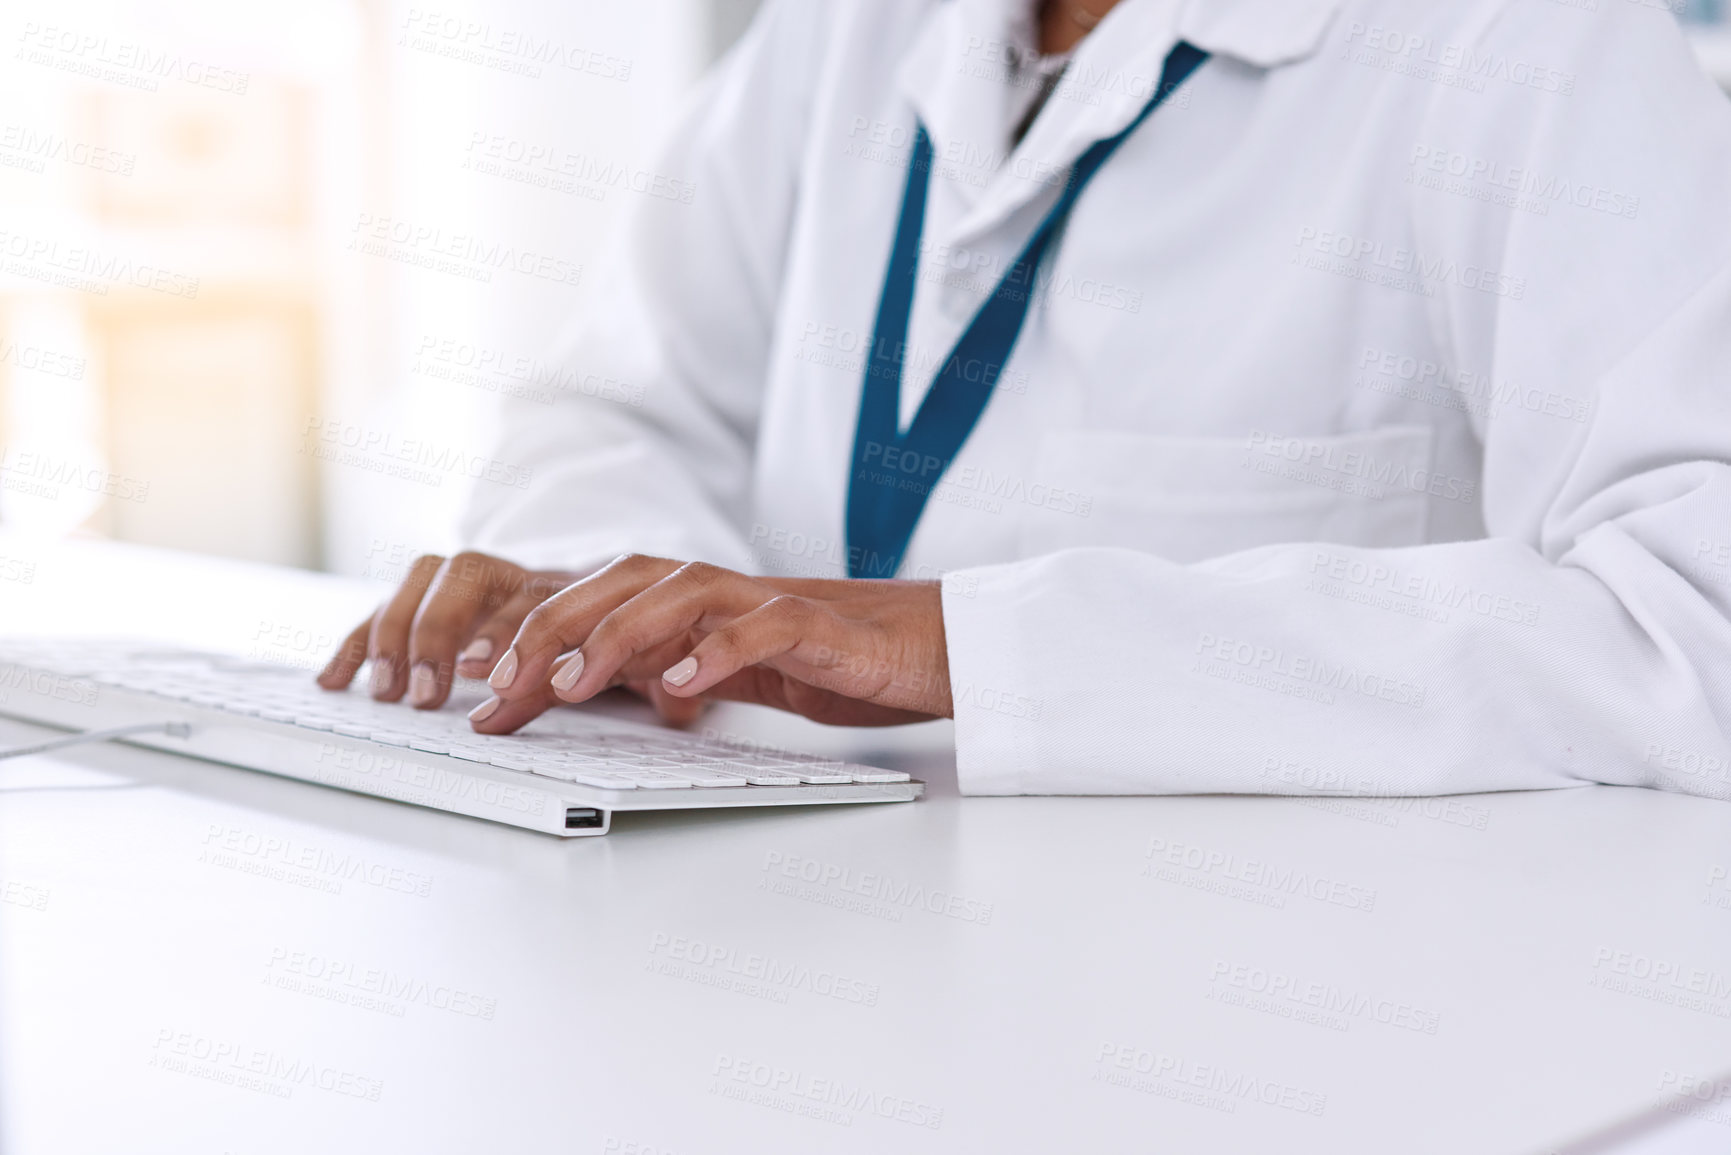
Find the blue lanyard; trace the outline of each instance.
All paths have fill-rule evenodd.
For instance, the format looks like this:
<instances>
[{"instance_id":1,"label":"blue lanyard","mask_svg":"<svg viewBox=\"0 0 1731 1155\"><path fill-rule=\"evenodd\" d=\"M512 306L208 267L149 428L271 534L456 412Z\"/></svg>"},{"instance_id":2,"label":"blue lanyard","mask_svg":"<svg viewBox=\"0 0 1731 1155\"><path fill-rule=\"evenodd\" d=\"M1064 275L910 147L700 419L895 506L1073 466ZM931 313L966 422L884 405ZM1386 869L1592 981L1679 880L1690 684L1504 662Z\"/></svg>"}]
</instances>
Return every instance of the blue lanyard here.
<instances>
[{"instance_id":1,"label":"blue lanyard","mask_svg":"<svg viewBox=\"0 0 1731 1155\"><path fill-rule=\"evenodd\" d=\"M933 157L932 143L922 124L916 133L900 214L864 374L860 411L852 457L846 516L849 577L888 578L897 572L926 502L977 423L1018 338L1035 292L1036 274L1054 236L1088 182L1130 134L1207 58L1208 53L1180 41L1166 57L1159 85L1137 117L1117 135L1095 142L1075 162L1060 196L958 340L904 435L899 432L899 393ZM985 372L966 372L968 366L986 366Z\"/></svg>"}]
</instances>

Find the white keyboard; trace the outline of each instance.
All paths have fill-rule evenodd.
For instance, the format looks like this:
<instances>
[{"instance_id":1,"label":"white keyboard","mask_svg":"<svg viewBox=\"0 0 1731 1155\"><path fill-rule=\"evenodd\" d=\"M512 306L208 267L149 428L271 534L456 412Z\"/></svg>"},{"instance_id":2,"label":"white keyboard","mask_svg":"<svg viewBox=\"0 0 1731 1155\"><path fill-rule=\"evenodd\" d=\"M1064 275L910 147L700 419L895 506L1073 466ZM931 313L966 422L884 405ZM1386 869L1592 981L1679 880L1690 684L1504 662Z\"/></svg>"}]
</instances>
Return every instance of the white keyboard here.
<instances>
[{"instance_id":1,"label":"white keyboard","mask_svg":"<svg viewBox=\"0 0 1731 1155\"><path fill-rule=\"evenodd\" d=\"M613 811L914 800L924 787L905 773L789 752L775 753L567 707L551 710L511 736L474 734L464 714L487 694L482 683L460 684L443 710L428 712L373 701L359 686L337 693L320 689L306 670L138 642L78 639L0 639L0 714L80 731L159 723L187 723L183 736L164 732L131 734L123 741L567 836L605 834Z\"/></svg>"}]
</instances>

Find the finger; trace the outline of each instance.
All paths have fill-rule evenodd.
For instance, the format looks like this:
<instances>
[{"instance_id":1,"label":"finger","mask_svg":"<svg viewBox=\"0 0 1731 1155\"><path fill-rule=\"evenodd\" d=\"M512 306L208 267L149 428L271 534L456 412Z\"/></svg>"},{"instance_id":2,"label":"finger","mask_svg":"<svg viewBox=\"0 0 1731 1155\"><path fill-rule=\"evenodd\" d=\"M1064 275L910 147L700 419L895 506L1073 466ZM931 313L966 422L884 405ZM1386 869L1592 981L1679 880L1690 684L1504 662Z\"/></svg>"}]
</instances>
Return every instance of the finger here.
<instances>
[{"instance_id":1,"label":"finger","mask_svg":"<svg viewBox=\"0 0 1731 1155\"><path fill-rule=\"evenodd\" d=\"M525 573L519 566L484 554L465 551L441 563L414 615L408 642L410 704L422 709L436 709L447 700L460 649L470 642L477 624L522 588Z\"/></svg>"},{"instance_id":2,"label":"finger","mask_svg":"<svg viewBox=\"0 0 1731 1155\"><path fill-rule=\"evenodd\" d=\"M677 697L670 695L657 678L644 684L643 694L652 705L663 722L675 728L685 728L695 723L707 708L708 702L700 697Z\"/></svg>"},{"instance_id":3,"label":"finger","mask_svg":"<svg viewBox=\"0 0 1731 1155\"><path fill-rule=\"evenodd\" d=\"M341 690L348 687L357 671L366 660L373 617L368 617L355 628L343 641L317 676L317 683L327 690Z\"/></svg>"},{"instance_id":4,"label":"finger","mask_svg":"<svg viewBox=\"0 0 1731 1155\"><path fill-rule=\"evenodd\" d=\"M370 633L369 655L373 663L370 692L377 701L397 701L402 697L407 685L407 649L409 632L418 606L444 559L435 555L425 555L415 561L403 583L392 597L375 616Z\"/></svg>"},{"instance_id":5,"label":"finger","mask_svg":"<svg viewBox=\"0 0 1731 1155\"><path fill-rule=\"evenodd\" d=\"M680 699L671 697L658 687L659 679L658 675L644 678L628 678L620 684L620 688L627 690L652 708L659 720L671 726L682 727L695 720L708 705L708 698Z\"/></svg>"},{"instance_id":6,"label":"finger","mask_svg":"<svg viewBox=\"0 0 1731 1155\"><path fill-rule=\"evenodd\" d=\"M470 712L469 717L472 729L483 734L504 734L513 732L559 702L544 685L538 692L511 700L502 699L495 695L483 702Z\"/></svg>"},{"instance_id":7,"label":"finger","mask_svg":"<svg viewBox=\"0 0 1731 1155\"><path fill-rule=\"evenodd\" d=\"M803 643L820 643L819 632L827 633L833 620L832 614L801 596L782 594L714 629L681 661L668 668L662 676L663 687L672 696L689 698L707 690L740 671L788 653Z\"/></svg>"},{"instance_id":8,"label":"finger","mask_svg":"<svg viewBox=\"0 0 1731 1155\"><path fill-rule=\"evenodd\" d=\"M822 724L855 726L890 726L930 720L935 716L928 712L881 705L810 685L765 664L746 668L718 683L703 695L704 700L724 700L746 702L800 715Z\"/></svg>"},{"instance_id":9,"label":"finger","mask_svg":"<svg viewBox=\"0 0 1731 1155\"><path fill-rule=\"evenodd\" d=\"M528 614L545 599L545 595L525 590L518 593L475 628L469 641L457 655L456 672L462 677L485 679L493 669L498 659L506 650Z\"/></svg>"},{"instance_id":10,"label":"finger","mask_svg":"<svg viewBox=\"0 0 1731 1155\"><path fill-rule=\"evenodd\" d=\"M819 604L794 594L780 594L755 609L719 626L661 675L661 685L676 698L692 698L743 670L791 653L802 646L819 651L826 668L843 654L825 643L837 620ZM856 681L844 674L839 677L822 677L823 688L846 694L846 682Z\"/></svg>"},{"instance_id":11,"label":"finger","mask_svg":"<svg viewBox=\"0 0 1731 1155\"><path fill-rule=\"evenodd\" d=\"M487 680L497 695L506 699L534 694L545 684L550 666L559 654L582 644L596 624L611 611L681 567L679 562L628 554L588 578L574 583L531 610Z\"/></svg>"},{"instance_id":12,"label":"finger","mask_svg":"<svg viewBox=\"0 0 1731 1155\"><path fill-rule=\"evenodd\" d=\"M599 621L580 644L579 656L571 658L553 673L552 685L560 699L580 703L619 679L622 672L628 677L640 671L638 659L686 638L693 629L730 620L751 611L777 595L775 590L758 580L704 563L689 563L624 603ZM643 671L655 678L666 665Z\"/></svg>"}]
</instances>

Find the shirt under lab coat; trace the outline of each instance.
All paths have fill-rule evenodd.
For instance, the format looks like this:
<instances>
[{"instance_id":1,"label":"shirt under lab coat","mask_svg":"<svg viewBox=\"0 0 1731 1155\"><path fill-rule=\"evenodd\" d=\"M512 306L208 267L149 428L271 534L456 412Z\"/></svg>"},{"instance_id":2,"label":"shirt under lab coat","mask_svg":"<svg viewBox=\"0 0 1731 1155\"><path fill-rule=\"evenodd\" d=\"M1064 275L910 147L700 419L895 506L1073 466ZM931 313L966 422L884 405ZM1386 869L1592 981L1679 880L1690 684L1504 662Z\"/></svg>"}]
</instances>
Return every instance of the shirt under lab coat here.
<instances>
[{"instance_id":1,"label":"shirt under lab coat","mask_svg":"<svg viewBox=\"0 0 1731 1155\"><path fill-rule=\"evenodd\" d=\"M1664 8L1605 0L1595 10L1532 0L1124 0L1077 49L1063 81L1018 147L1008 141L1022 101L1010 53L1029 46L1028 0L786 0L772 4L692 101L656 170L692 188L690 199L643 197L562 353L576 386L552 406L510 401L499 458L534 470L528 489L481 486L466 522L470 543L533 565L587 566L629 550L775 574L845 577L844 517L861 380L918 118L936 154L900 402L904 428L953 342L1058 193L1072 159L1141 110L1177 37L1213 55L1115 154L1084 193L1041 272L1039 296L998 383L972 437L933 488L900 575L942 581L960 780L967 793L1439 793L1619 782L1731 797L1731 113ZM921 463L888 462L922 484Z\"/></svg>"}]
</instances>

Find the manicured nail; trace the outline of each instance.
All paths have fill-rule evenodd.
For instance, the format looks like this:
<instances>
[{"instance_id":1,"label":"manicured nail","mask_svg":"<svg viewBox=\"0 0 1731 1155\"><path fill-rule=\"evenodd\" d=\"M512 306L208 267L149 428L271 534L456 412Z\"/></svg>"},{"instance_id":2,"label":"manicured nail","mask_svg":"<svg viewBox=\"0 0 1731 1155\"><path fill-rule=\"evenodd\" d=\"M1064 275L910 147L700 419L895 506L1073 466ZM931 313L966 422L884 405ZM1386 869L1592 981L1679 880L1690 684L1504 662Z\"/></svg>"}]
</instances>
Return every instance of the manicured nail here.
<instances>
[{"instance_id":1,"label":"manicured nail","mask_svg":"<svg viewBox=\"0 0 1731 1155\"><path fill-rule=\"evenodd\" d=\"M490 697L470 711L467 716L470 721L475 722L483 721L490 716L497 710L501 703L500 699L496 697Z\"/></svg>"},{"instance_id":2,"label":"manicured nail","mask_svg":"<svg viewBox=\"0 0 1731 1155\"><path fill-rule=\"evenodd\" d=\"M557 691L568 692L580 678L585 665L585 657L580 649L572 655L552 678L552 685Z\"/></svg>"},{"instance_id":3,"label":"manicured nail","mask_svg":"<svg viewBox=\"0 0 1731 1155\"><path fill-rule=\"evenodd\" d=\"M488 660L493 655L494 643L490 638L476 638L459 654L458 662L479 662Z\"/></svg>"},{"instance_id":4,"label":"manicured nail","mask_svg":"<svg viewBox=\"0 0 1731 1155\"><path fill-rule=\"evenodd\" d=\"M678 687L685 685L695 676L698 666L697 659L693 656L688 656L668 669L662 676L664 681L673 686Z\"/></svg>"},{"instance_id":5,"label":"manicured nail","mask_svg":"<svg viewBox=\"0 0 1731 1155\"><path fill-rule=\"evenodd\" d=\"M508 689L514 680L518 669L518 660L513 646L507 650L488 678L488 683L495 689Z\"/></svg>"},{"instance_id":6,"label":"manicured nail","mask_svg":"<svg viewBox=\"0 0 1731 1155\"><path fill-rule=\"evenodd\" d=\"M383 659L375 659L372 665L370 677L370 690L375 697L388 692L393 682L393 672L391 663Z\"/></svg>"},{"instance_id":7,"label":"manicured nail","mask_svg":"<svg viewBox=\"0 0 1731 1155\"><path fill-rule=\"evenodd\" d=\"M420 662L415 665L411 672L409 693L412 705L424 705L432 701L438 691L436 670L432 662Z\"/></svg>"}]
</instances>

